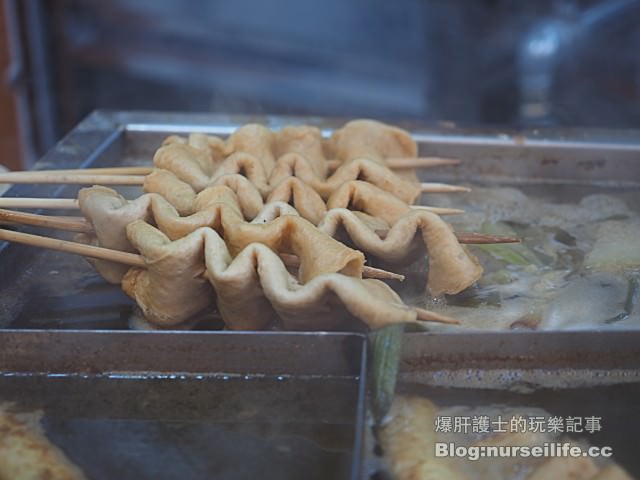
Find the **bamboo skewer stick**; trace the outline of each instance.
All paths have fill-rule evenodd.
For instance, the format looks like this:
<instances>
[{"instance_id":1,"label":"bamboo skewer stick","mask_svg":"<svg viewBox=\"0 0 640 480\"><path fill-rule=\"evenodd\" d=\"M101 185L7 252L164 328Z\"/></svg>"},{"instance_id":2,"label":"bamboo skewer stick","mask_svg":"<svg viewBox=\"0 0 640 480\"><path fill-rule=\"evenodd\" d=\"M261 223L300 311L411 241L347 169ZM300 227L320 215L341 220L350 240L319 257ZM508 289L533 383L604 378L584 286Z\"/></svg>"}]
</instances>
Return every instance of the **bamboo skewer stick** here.
<instances>
[{"instance_id":1,"label":"bamboo skewer stick","mask_svg":"<svg viewBox=\"0 0 640 480\"><path fill-rule=\"evenodd\" d=\"M384 159L386 166L393 170L426 168L442 166L456 165L460 163L460 160L456 159L436 157L389 157ZM327 160L327 166L329 171L334 171L346 162L338 160Z\"/></svg>"},{"instance_id":2,"label":"bamboo skewer stick","mask_svg":"<svg viewBox=\"0 0 640 480\"><path fill-rule=\"evenodd\" d=\"M77 199L59 199L20 197L0 197L0 208L20 208L43 209L79 209L79 204ZM464 210L444 207L433 207L417 205L411 205L410 208L418 210L426 210L439 215L454 215L464 213Z\"/></svg>"},{"instance_id":3,"label":"bamboo skewer stick","mask_svg":"<svg viewBox=\"0 0 640 480\"><path fill-rule=\"evenodd\" d=\"M473 245L490 244L506 244L521 243L521 241L518 237L470 232L454 232L456 238L460 244L469 244ZM382 238L386 238L388 231L387 229L376 229L375 233Z\"/></svg>"},{"instance_id":4,"label":"bamboo skewer stick","mask_svg":"<svg viewBox=\"0 0 640 480\"><path fill-rule=\"evenodd\" d=\"M83 217L52 216L36 214L0 209L0 222L23 224L64 230L85 233L93 232L93 226Z\"/></svg>"},{"instance_id":5,"label":"bamboo skewer stick","mask_svg":"<svg viewBox=\"0 0 640 480\"><path fill-rule=\"evenodd\" d=\"M369 278L386 279L390 279L395 280L404 281L405 277L406 276L374 267L365 266L363 268L363 277ZM300 263L298 258L294 255L288 254L280 254L281 258L285 264L290 267L299 267Z\"/></svg>"},{"instance_id":6,"label":"bamboo skewer stick","mask_svg":"<svg viewBox=\"0 0 640 480\"><path fill-rule=\"evenodd\" d=\"M425 321L430 321L439 323L457 325L461 323L459 321L451 317L441 314L436 313L428 310L416 307L412 308L417 312L417 316L418 320Z\"/></svg>"},{"instance_id":7,"label":"bamboo skewer stick","mask_svg":"<svg viewBox=\"0 0 640 480\"><path fill-rule=\"evenodd\" d=\"M153 170L154 166L125 166L121 167L102 167L71 169L57 169L10 172L10 177L19 174L18 177L25 176L47 174L88 175L149 175ZM392 169L397 169L426 168L440 166L456 165L460 163L458 159L454 159L435 157L394 157L385 159L387 166ZM327 163L329 170L334 170L340 166L342 162L338 160L328 160ZM4 182L0 175L0 183L18 183L16 182Z\"/></svg>"},{"instance_id":8,"label":"bamboo skewer stick","mask_svg":"<svg viewBox=\"0 0 640 480\"><path fill-rule=\"evenodd\" d=\"M82 217L59 217L30 214L19 212L13 212L0 209L0 221L4 220L15 223L46 227L70 231L88 233L93 231L93 227L87 220ZM364 266L363 271L363 277L368 278L389 279L403 281L406 277L400 274L368 266ZM1 230L2 232L15 233L43 239L49 243L46 245L32 245L55 249L55 246L46 246L49 245L55 245L51 241L61 243L65 248L70 244L77 246L83 246L84 244L53 239L17 232L10 232L6 230ZM288 254L279 254L285 265L292 267L299 267L300 263L297 256ZM89 253L69 250L70 253L76 253L91 257L90 250L84 250ZM12 240L5 238L4 239L18 242L18 240ZM103 257L92 257L95 258L106 259ZM102 248L103 251L110 250ZM110 251L117 252L115 249ZM112 261L118 261L116 258ZM61 248L59 250L66 251Z\"/></svg>"},{"instance_id":9,"label":"bamboo skewer stick","mask_svg":"<svg viewBox=\"0 0 640 480\"><path fill-rule=\"evenodd\" d=\"M60 173L55 171L47 172L30 171L26 172L12 172L0 174L0 183L13 184L67 184L90 185L111 185L142 186L144 183L145 175L125 175L85 173ZM426 182L421 184L421 191L427 193L445 193L470 192L469 188L450 184Z\"/></svg>"},{"instance_id":10,"label":"bamboo skewer stick","mask_svg":"<svg viewBox=\"0 0 640 480\"><path fill-rule=\"evenodd\" d=\"M103 260L111 261L137 267L146 267L146 264L142 256L136 254L109 249L101 247L36 235L0 229L0 240L18 243L70 253Z\"/></svg>"},{"instance_id":11,"label":"bamboo skewer stick","mask_svg":"<svg viewBox=\"0 0 640 480\"><path fill-rule=\"evenodd\" d=\"M75 254L92 258L120 263L134 267L146 268L147 264L141 255L90 245L24 233L0 229L0 240ZM457 320L447 316L419 308L414 308L417 314L418 319L424 321L429 321L448 324L460 324ZM298 259L294 257L294 262L298 264ZM288 260L284 260L284 264L288 264Z\"/></svg>"},{"instance_id":12,"label":"bamboo skewer stick","mask_svg":"<svg viewBox=\"0 0 640 480\"><path fill-rule=\"evenodd\" d=\"M457 165L461 163L459 159L430 156L424 157L390 157L385 159L386 164L392 169L403 169L410 168L414 169L419 168L427 168L441 166L446 166Z\"/></svg>"},{"instance_id":13,"label":"bamboo skewer stick","mask_svg":"<svg viewBox=\"0 0 640 480\"><path fill-rule=\"evenodd\" d=\"M90 222L83 217L77 216L61 216L41 215L15 211L0 209L0 221L5 221L11 223L46 227L64 230L88 233L92 232L93 228ZM521 241L518 237L480 233L470 232L454 232L459 243L464 244L487 244L520 243ZM384 238L388 231L386 230L376 230L375 233ZM383 278L389 278L403 280L404 276L396 274L391 274L397 277L389 276ZM374 274L378 269L371 267L364 267Z\"/></svg>"},{"instance_id":14,"label":"bamboo skewer stick","mask_svg":"<svg viewBox=\"0 0 640 480\"><path fill-rule=\"evenodd\" d=\"M143 185L145 176L143 175L117 175L95 174L63 173L51 172L26 171L28 172L12 172L0 174L0 183L15 184L78 184L85 185L89 184L112 185Z\"/></svg>"},{"instance_id":15,"label":"bamboo skewer stick","mask_svg":"<svg viewBox=\"0 0 640 480\"><path fill-rule=\"evenodd\" d=\"M19 176L58 174L85 175L148 175L153 171L154 167L152 166L125 166L121 167L98 167L67 169L53 169L31 170L8 172L9 174Z\"/></svg>"},{"instance_id":16,"label":"bamboo skewer stick","mask_svg":"<svg viewBox=\"0 0 640 480\"><path fill-rule=\"evenodd\" d=\"M112 167L77 169L41 170L0 173L0 183L15 184L33 183L38 184L92 184L115 185L142 185L144 181L144 176L152 172L153 166L131 166L127 167ZM386 158L387 165L393 169L433 167L433 166L458 164L460 160L435 157L418 157L414 158ZM428 193L443 193L466 192L471 191L467 188L459 186L440 183L421 183L421 191ZM343 163L337 160L328 160L329 170L337 168Z\"/></svg>"},{"instance_id":17,"label":"bamboo skewer stick","mask_svg":"<svg viewBox=\"0 0 640 480\"><path fill-rule=\"evenodd\" d=\"M79 203L77 199L42 198L22 197L0 197L0 208L20 208L43 209L69 209L71 210L79 208Z\"/></svg>"},{"instance_id":18,"label":"bamboo skewer stick","mask_svg":"<svg viewBox=\"0 0 640 480\"><path fill-rule=\"evenodd\" d=\"M469 192L472 190L470 188L461 186L442 183L428 182L422 182L421 185L421 191L424 193L448 193Z\"/></svg>"},{"instance_id":19,"label":"bamboo skewer stick","mask_svg":"<svg viewBox=\"0 0 640 480\"><path fill-rule=\"evenodd\" d=\"M509 236L488 234L471 232L456 232L456 236L460 244L498 244L521 243L521 239L514 236Z\"/></svg>"},{"instance_id":20,"label":"bamboo skewer stick","mask_svg":"<svg viewBox=\"0 0 640 480\"><path fill-rule=\"evenodd\" d=\"M465 213L464 210L454 208L442 207L435 207L420 205L410 205L411 210L424 210L439 215L456 215Z\"/></svg>"}]
</instances>

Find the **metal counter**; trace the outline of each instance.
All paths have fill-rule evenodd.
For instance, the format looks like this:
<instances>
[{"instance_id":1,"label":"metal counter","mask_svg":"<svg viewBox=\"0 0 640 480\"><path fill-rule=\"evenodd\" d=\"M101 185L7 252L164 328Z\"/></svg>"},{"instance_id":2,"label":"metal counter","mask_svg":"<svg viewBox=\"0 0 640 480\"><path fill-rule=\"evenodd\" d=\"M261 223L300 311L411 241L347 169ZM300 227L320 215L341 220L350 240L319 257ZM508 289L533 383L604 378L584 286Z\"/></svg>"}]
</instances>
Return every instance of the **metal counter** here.
<instances>
[{"instance_id":1,"label":"metal counter","mask_svg":"<svg viewBox=\"0 0 640 480\"><path fill-rule=\"evenodd\" d=\"M319 478L365 478L378 467L369 442L365 442L366 336L356 333L218 332L136 332L126 329L133 303L115 286L105 284L82 258L3 243L0 247L0 399L45 410L45 429L92 478L170 478L172 473L188 471L190 478L206 478L206 471L220 471L220 478L234 478L233 467L242 464L241 478L274 468L273 478L300 478L300 472L316 471ZM476 398L481 390L494 400L520 394L538 404L546 398L561 398L562 410L592 391L599 406L613 398L625 398L621 408L630 415L640 399L640 330L595 329L577 332L520 332L410 333L406 337L400 389L448 398ZM518 185L556 190L556 194L588 188L620 191L640 206L640 134L634 131L558 130L519 132L472 131L445 124L433 126L406 124L419 143L421 154L465 158L463 164L438 171L436 181ZM290 124L313 124L327 131L342 124L343 120L307 117L241 116L96 111L82 122L36 165L37 169L147 164L161 140L169 134L197 132L225 135L246 122L258 122L275 129ZM6 196L74 198L78 187L47 185L17 185ZM627 433L608 431L618 448L619 458L632 473L640 474ZM128 461L145 458L127 477L112 464L127 451L136 452ZM85 446L102 439L106 431L101 455ZM119 191L134 197L141 190L130 186ZM49 234L36 228L23 230ZM153 452L143 445L157 445Z\"/></svg>"}]
</instances>

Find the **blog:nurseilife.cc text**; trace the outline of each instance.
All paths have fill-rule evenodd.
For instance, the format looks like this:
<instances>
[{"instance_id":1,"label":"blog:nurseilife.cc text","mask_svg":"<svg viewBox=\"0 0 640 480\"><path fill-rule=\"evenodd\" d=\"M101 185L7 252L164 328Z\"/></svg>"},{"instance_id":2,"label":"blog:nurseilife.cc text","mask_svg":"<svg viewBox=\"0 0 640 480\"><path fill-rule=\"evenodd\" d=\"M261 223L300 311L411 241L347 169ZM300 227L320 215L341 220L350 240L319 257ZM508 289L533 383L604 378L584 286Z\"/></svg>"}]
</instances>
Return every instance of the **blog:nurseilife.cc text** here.
<instances>
[{"instance_id":1,"label":"blog:nurseilife.cc text","mask_svg":"<svg viewBox=\"0 0 640 480\"><path fill-rule=\"evenodd\" d=\"M531 458L566 457L589 457L596 458L600 457L607 458L611 457L613 453L611 446L594 446L584 447L567 442L546 442L541 445L531 446L518 446L510 445L490 446L492 445L469 446L457 445L452 442L435 442L435 457L446 457L465 458L472 461L478 460L481 458L508 458L512 457Z\"/></svg>"}]
</instances>

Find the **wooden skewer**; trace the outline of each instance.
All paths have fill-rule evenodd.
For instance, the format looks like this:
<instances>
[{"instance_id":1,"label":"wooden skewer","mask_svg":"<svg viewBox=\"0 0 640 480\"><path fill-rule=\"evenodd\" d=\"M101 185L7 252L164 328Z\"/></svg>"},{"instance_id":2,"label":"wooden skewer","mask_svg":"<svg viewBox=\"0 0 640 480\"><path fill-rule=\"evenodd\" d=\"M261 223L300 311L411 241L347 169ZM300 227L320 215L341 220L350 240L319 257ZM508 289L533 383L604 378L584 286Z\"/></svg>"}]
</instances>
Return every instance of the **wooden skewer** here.
<instances>
[{"instance_id":1,"label":"wooden skewer","mask_svg":"<svg viewBox=\"0 0 640 480\"><path fill-rule=\"evenodd\" d=\"M460 160L458 159L438 157L430 156L425 157L390 157L385 159L385 161L390 168L395 169L403 169L410 168L414 169L421 168L427 168L441 166L448 166L460 164Z\"/></svg>"},{"instance_id":2,"label":"wooden skewer","mask_svg":"<svg viewBox=\"0 0 640 480\"><path fill-rule=\"evenodd\" d=\"M15 232L3 229L0 229L0 240L2 240L75 254L98 259L111 261L137 267L146 267L146 263L141 255L90 245L20 232Z\"/></svg>"},{"instance_id":3,"label":"wooden skewer","mask_svg":"<svg viewBox=\"0 0 640 480\"><path fill-rule=\"evenodd\" d=\"M435 157L390 157L385 159L386 165L391 169L412 169L442 166L456 165L460 163L460 160L447 158ZM327 160L328 170L333 171L340 167L344 162L337 160Z\"/></svg>"},{"instance_id":4,"label":"wooden skewer","mask_svg":"<svg viewBox=\"0 0 640 480\"><path fill-rule=\"evenodd\" d=\"M465 192L469 192L472 190L470 188L461 186L442 183L426 182L421 183L421 191L424 193L452 193Z\"/></svg>"},{"instance_id":5,"label":"wooden skewer","mask_svg":"<svg viewBox=\"0 0 640 480\"><path fill-rule=\"evenodd\" d=\"M410 208L414 210L424 210L439 215L452 215L463 214L464 210L454 208L440 207L435 207L419 205L410 205Z\"/></svg>"},{"instance_id":6,"label":"wooden skewer","mask_svg":"<svg viewBox=\"0 0 640 480\"><path fill-rule=\"evenodd\" d=\"M146 268L147 264L141 255L109 249L101 247L30 234L0 229L0 240L12 242L69 253L76 254L97 259L111 261L135 267ZM450 317L423 309L419 308L414 308L417 314L417 318L422 321L428 321L449 324L459 324L459 321ZM295 262L299 263L297 257L293 257ZM284 263L289 264L288 259ZM379 269L373 269L379 271Z\"/></svg>"},{"instance_id":7,"label":"wooden skewer","mask_svg":"<svg viewBox=\"0 0 640 480\"><path fill-rule=\"evenodd\" d=\"M0 221L4 221L12 223L46 227L78 232L89 233L93 231L92 224L83 217L77 216L61 216L41 215L15 211L0 209ZM456 237L461 244L488 244L511 243L519 243L522 241L517 237L470 232L455 232ZM396 273L365 266L365 270L370 274L369 278L382 278L404 280L404 276ZM387 236L388 230L377 230L374 232L383 238ZM291 263L299 260L294 256L289 255ZM282 254L283 258L287 258L287 254ZM379 277L374 276L377 274L384 275ZM292 263L289 266L299 266Z\"/></svg>"},{"instance_id":8,"label":"wooden skewer","mask_svg":"<svg viewBox=\"0 0 640 480\"><path fill-rule=\"evenodd\" d=\"M488 234L471 232L454 232L457 239L460 244L494 244L517 243L521 243L521 241L518 237L497 235ZM378 229L374 232L381 238L385 239L389 231L386 229Z\"/></svg>"},{"instance_id":9,"label":"wooden skewer","mask_svg":"<svg viewBox=\"0 0 640 480\"><path fill-rule=\"evenodd\" d=\"M389 279L401 281L405 281L405 276L403 275L377 268L364 265L363 270L363 277L369 278L384 279Z\"/></svg>"},{"instance_id":10,"label":"wooden skewer","mask_svg":"<svg viewBox=\"0 0 640 480\"><path fill-rule=\"evenodd\" d=\"M79 204L77 199L40 198L18 197L0 197L0 208L20 208L43 209L79 209Z\"/></svg>"},{"instance_id":11,"label":"wooden skewer","mask_svg":"<svg viewBox=\"0 0 640 480\"><path fill-rule=\"evenodd\" d=\"M491 244L514 243L521 243L521 239L517 237L511 236L496 235L471 232L456 232L455 234L460 244Z\"/></svg>"},{"instance_id":12,"label":"wooden skewer","mask_svg":"<svg viewBox=\"0 0 640 480\"><path fill-rule=\"evenodd\" d=\"M458 325L460 322L454 318L441 314L436 313L425 309L415 307L413 308L417 313L417 319L423 321L428 321L446 324Z\"/></svg>"},{"instance_id":13,"label":"wooden skewer","mask_svg":"<svg viewBox=\"0 0 640 480\"><path fill-rule=\"evenodd\" d=\"M0 240L8 241L32 246L70 253L102 260L112 261L135 267L146 268L147 264L141 255L73 242L30 234L20 232L16 232L0 229ZM448 324L459 324L458 320L419 308L415 308L418 320L436 322ZM299 263L297 258L293 257L295 263ZM373 269L377 272L384 272L383 270ZM285 264L289 264L289 260L284 260Z\"/></svg>"},{"instance_id":14,"label":"wooden skewer","mask_svg":"<svg viewBox=\"0 0 640 480\"><path fill-rule=\"evenodd\" d=\"M93 226L83 217L51 216L47 215L43 215L0 209L0 222L24 224L28 225L59 229L76 232L88 233L93 231Z\"/></svg>"},{"instance_id":15,"label":"wooden skewer","mask_svg":"<svg viewBox=\"0 0 640 480\"><path fill-rule=\"evenodd\" d=\"M120 254L135 255L123 252L88 245L29 234L0 230L4 234L12 235L14 239L0 237L0 240L6 240L68 252L101 259L108 260L135 266L146 266L143 259L141 263L127 263L127 258L134 262L139 260L131 260L132 257L122 257L126 261L119 261ZM17 223L54 228L65 230L88 233L93 231L91 224L82 217L61 217L38 215L19 212L12 212L0 209L0 220L7 220ZM364 266L362 275L367 278L390 279L402 281L405 279L404 275L372 267ZM285 265L292 267L299 267L300 262L297 256L286 254L279 254ZM91 255L95 248L99 248L98 254L102 256ZM114 252L114 258L108 257L108 252ZM26 239L22 243L20 238Z\"/></svg>"},{"instance_id":16,"label":"wooden skewer","mask_svg":"<svg viewBox=\"0 0 640 480\"><path fill-rule=\"evenodd\" d=\"M28 172L10 172L0 174L0 183L15 184L79 184L84 185L88 184L105 185L143 185L145 175L117 175L95 174L64 173L50 172L26 171Z\"/></svg>"},{"instance_id":17,"label":"wooden skewer","mask_svg":"<svg viewBox=\"0 0 640 480\"><path fill-rule=\"evenodd\" d=\"M20 208L43 209L79 209L79 203L77 199L55 199L41 198L19 197L0 197L0 208ZM417 205L411 205L411 209L419 209L426 210L439 215L451 215L464 213L464 210L442 207L433 207Z\"/></svg>"},{"instance_id":18,"label":"wooden skewer","mask_svg":"<svg viewBox=\"0 0 640 480\"><path fill-rule=\"evenodd\" d=\"M127 175L84 173L62 173L54 171L48 172L29 171L27 172L12 172L0 174L0 183L13 184L68 184L91 185L130 185L140 186L144 184L145 175ZM421 191L427 193L445 193L470 192L469 188L460 186L441 183L421 183Z\"/></svg>"},{"instance_id":19,"label":"wooden skewer","mask_svg":"<svg viewBox=\"0 0 640 480\"><path fill-rule=\"evenodd\" d=\"M404 275L399 274L381 269L376 268L367 266L363 266L363 277L369 278L386 279L390 279L402 281L406 278ZM289 254L279 254L281 258L286 265L290 267L299 267L300 263L299 259L297 256Z\"/></svg>"},{"instance_id":20,"label":"wooden skewer","mask_svg":"<svg viewBox=\"0 0 640 480\"><path fill-rule=\"evenodd\" d=\"M19 173L22 175L56 174L105 175L149 175L153 170L154 166L126 166L124 167L101 167L78 169L63 169L37 170L18 172L11 172L15 174ZM387 166L392 169L426 168L440 166L456 165L460 163L458 159L453 159L437 157L394 157L385 159ZM335 170L343 163L338 160L329 160L327 163L330 170Z\"/></svg>"},{"instance_id":21,"label":"wooden skewer","mask_svg":"<svg viewBox=\"0 0 640 480\"><path fill-rule=\"evenodd\" d=\"M55 174L88 175L148 175L153 171L154 167L150 166L125 166L123 167L97 167L89 168L67 169L53 169L31 170L7 172L17 176L30 176Z\"/></svg>"}]
</instances>

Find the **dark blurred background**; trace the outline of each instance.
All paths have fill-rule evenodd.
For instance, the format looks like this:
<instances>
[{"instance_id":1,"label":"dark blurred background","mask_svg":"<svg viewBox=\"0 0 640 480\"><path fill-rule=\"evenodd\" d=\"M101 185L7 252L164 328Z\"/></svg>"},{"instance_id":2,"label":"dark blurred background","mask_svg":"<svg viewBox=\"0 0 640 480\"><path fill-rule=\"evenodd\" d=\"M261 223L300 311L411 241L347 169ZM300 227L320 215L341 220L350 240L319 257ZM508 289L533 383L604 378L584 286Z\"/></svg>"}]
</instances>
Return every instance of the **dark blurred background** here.
<instances>
[{"instance_id":1,"label":"dark blurred background","mask_svg":"<svg viewBox=\"0 0 640 480\"><path fill-rule=\"evenodd\" d=\"M453 122L470 126L575 126L640 127L640 0L351 0L306 1L302 0L154 0L2 0L2 50L3 85L0 93L2 162L12 168L27 167L89 112L96 108L329 115Z\"/></svg>"}]
</instances>

